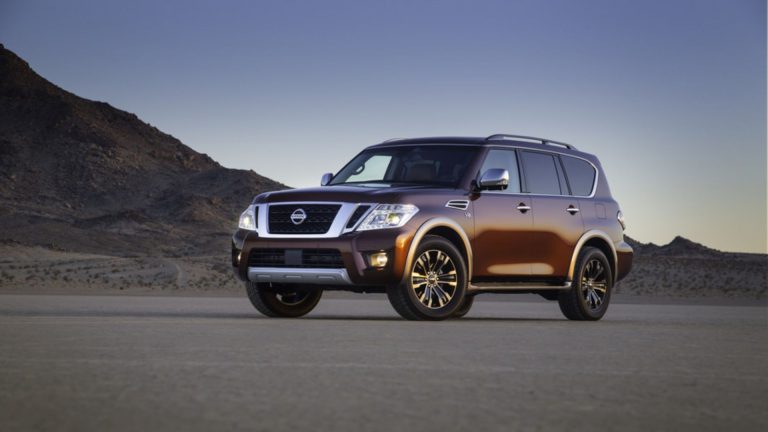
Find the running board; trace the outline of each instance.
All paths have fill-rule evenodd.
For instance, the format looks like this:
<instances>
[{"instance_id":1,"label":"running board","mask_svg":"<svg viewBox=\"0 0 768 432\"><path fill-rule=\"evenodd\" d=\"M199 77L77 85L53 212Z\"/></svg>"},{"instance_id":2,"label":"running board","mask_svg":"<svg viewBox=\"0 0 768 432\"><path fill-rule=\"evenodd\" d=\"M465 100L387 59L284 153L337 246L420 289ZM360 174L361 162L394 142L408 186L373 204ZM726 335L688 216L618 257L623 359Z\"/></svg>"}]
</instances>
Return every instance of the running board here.
<instances>
[{"instance_id":1,"label":"running board","mask_svg":"<svg viewBox=\"0 0 768 432\"><path fill-rule=\"evenodd\" d=\"M486 283L482 283L470 284L468 289L470 293L491 292L514 292L518 291L525 292L545 290L566 290L571 288L571 282L567 282L562 285L543 284L521 283L505 283L490 282Z\"/></svg>"}]
</instances>

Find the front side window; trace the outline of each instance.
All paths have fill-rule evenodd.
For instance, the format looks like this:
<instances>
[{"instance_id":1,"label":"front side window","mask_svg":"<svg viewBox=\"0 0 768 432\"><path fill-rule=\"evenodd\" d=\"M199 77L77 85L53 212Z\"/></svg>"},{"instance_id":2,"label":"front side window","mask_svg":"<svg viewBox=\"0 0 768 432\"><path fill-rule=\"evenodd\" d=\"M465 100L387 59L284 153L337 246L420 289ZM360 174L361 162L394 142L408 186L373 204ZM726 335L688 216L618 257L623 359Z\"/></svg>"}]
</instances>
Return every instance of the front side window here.
<instances>
[{"instance_id":1,"label":"front side window","mask_svg":"<svg viewBox=\"0 0 768 432\"><path fill-rule=\"evenodd\" d=\"M591 195L593 189L596 176L596 170L590 163L582 159L563 155L561 158L568 178L571 189L574 195L579 196L587 196Z\"/></svg>"},{"instance_id":2,"label":"front side window","mask_svg":"<svg viewBox=\"0 0 768 432\"><path fill-rule=\"evenodd\" d=\"M535 194L556 195L562 194L560 182L556 165L556 159L552 154L536 152L522 151L521 156L527 188L527 192ZM562 188L565 189L565 184Z\"/></svg>"},{"instance_id":3,"label":"front side window","mask_svg":"<svg viewBox=\"0 0 768 432\"><path fill-rule=\"evenodd\" d=\"M515 151L510 149L491 149L488 153L479 174L481 175L490 169L506 169L509 174L509 186L502 192L511 193L519 193L521 192L517 158Z\"/></svg>"},{"instance_id":4,"label":"front side window","mask_svg":"<svg viewBox=\"0 0 768 432\"><path fill-rule=\"evenodd\" d=\"M358 155L337 174L329 184L334 185L340 185L344 184L377 187L399 185L428 185L456 187L466 173L477 152L477 147L467 146L415 145L409 146L385 147L368 149Z\"/></svg>"}]
</instances>

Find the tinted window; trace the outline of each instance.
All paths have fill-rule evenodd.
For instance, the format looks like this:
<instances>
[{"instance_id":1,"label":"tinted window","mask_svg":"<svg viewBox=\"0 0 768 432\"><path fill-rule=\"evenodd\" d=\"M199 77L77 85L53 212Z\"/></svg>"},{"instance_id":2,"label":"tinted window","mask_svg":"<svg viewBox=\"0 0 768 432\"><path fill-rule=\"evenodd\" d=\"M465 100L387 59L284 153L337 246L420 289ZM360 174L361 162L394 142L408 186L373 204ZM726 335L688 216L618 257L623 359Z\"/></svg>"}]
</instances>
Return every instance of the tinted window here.
<instances>
[{"instance_id":1,"label":"tinted window","mask_svg":"<svg viewBox=\"0 0 768 432\"><path fill-rule=\"evenodd\" d=\"M514 150L491 149L488 153L479 174L481 175L489 169L497 168L509 170L509 186L503 191L509 193L519 193L521 189L516 156Z\"/></svg>"},{"instance_id":2,"label":"tinted window","mask_svg":"<svg viewBox=\"0 0 768 432\"><path fill-rule=\"evenodd\" d=\"M363 182L383 179L393 156L387 155L374 155L362 164L358 166L356 170L348 177L348 182Z\"/></svg>"},{"instance_id":3,"label":"tinted window","mask_svg":"<svg viewBox=\"0 0 768 432\"><path fill-rule=\"evenodd\" d=\"M365 186L385 187L397 184L413 184L451 186L456 186L466 173L469 165L477 153L477 148L464 146L420 145L422 146L406 146L371 148L359 154L333 178L330 185L347 184L357 184Z\"/></svg>"},{"instance_id":4,"label":"tinted window","mask_svg":"<svg viewBox=\"0 0 768 432\"><path fill-rule=\"evenodd\" d=\"M523 151L521 154L528 192L536 194L561 195L561 191L555 157L551 154Z\"/></svg>"},{"instance_id":5,"label":"tinted window","mask_svg":"<svg viewBox=\"0 0 768 432\"><path fill-rule=\"evenodd\" d=\"M561 158L564 165L571 189L574 195L583 196L588 196L591 194L594 184L596 173L594 167L589 163L584 160L567 156L562 156Z\"/></svg>"}]
</instances>

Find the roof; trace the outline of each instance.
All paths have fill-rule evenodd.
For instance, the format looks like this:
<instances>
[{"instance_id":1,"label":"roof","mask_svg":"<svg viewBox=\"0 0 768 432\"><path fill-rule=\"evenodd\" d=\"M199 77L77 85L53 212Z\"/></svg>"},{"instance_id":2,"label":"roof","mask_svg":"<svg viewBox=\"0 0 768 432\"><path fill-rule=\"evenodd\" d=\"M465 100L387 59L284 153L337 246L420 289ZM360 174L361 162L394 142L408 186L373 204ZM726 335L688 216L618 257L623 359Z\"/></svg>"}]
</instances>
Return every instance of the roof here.
<instances>
[{"instance_id":1,"label":"roof","mask_svg":"<svg viewBox=\"0 0 768 432\"><path fill-rule=\"evenodd\" d=\"M485 143L484 138L478 137L423 137L419 138L396 138L388 140L374 146L383 146L397 144L471 144L480 145Z\"/></svg>"},{"instance_id":2,"label":"roof","mask_svg":"<svg viewBox=\"0 0 768 432\"><path fill-rule=\"evenodd\" d=\"M457 145L491 146L504 146L504 145L534 149L540 149L545 146L550 150L556 149L563 152L583 155L587 154L577 150L573 145L544 138L517 135L501 134L496 134L486 137L432 137L410 138L401 138L391 139L375 145L370 148L406 145L438 145L442 144Z\"/></svg>"}]
</instances>

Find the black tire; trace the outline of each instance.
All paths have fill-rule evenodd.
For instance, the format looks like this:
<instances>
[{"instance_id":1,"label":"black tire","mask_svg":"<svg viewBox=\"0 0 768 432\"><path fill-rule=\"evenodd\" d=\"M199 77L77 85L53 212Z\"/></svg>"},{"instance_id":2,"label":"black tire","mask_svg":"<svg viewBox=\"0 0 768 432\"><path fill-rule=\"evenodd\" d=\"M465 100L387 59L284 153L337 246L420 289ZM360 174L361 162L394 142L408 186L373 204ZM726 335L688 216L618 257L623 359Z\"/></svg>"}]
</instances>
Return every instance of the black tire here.
<instances>
[{"instance_id":1,"label":"black tire","mask_svg":"<svg viewBox=\"0 0 768 432\"><path fill-rule=\"evenodd\" d=\"M613 275L607 258L601 250L593 247L585 247L579 253L574 271L574 276L571 289L560 292L558 300L560 308L565 317L571 320L588 321L595 321L601 319L608 309L613 285Z\"/></svg>"},{"instance_id":2,"label":"black tire","mask_svg":"<svg viewBox=\"0 0 768 432\"><path fill-rule=\"evenodd\" d=\"M474 300L474 295L470 296L471 295L465 295L464 299L452 316L454 318L461 318L465 316L470 310L473 304Z\"/></svg>"},{"instance_id":3,"label":"black tire","mask_svg":"<svg viewBox=\"0 0 768 432\"><path fill-rule=\"evenodd\" d=\"M467 286L467 273L465 261L457 248L448 240L439 236L427 235L417 247L411 267L406 270L405 282L388 287L387 294L390 302L395 310L404 318L410 320L442 320L452 317L462 304L466 294ZM413 274L416 268L427 273L434 273L436 275L422 278ZM414 285L414 278L426 281ZM428 256L426 260L419 260L426 252ZM435 263L443 263L430 266L432 258ZM430 272L426 271L428 267L434 269ZM449 261L445 261L443 254L447 257Z\"/></svg>"},{"instance_id":4,"label":"black tire","mask_svg":"<svg viewBox=\"0 0 768 432\"><path fill-rule=\"evenodd\" d=\"M283 285L264 283L246 282L245 284L248 297L255 309L269 317L273 317L294 318L302 316L313 310L318 303L322 295L323 290L319 287L306 287L299 285Z\"/></svg>"}]
</instances>

